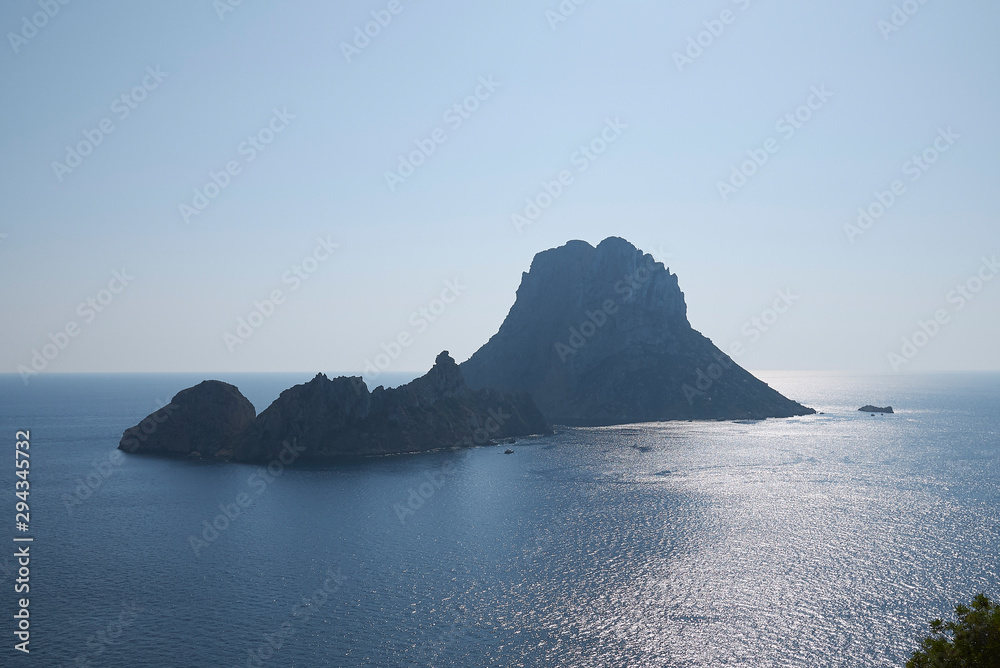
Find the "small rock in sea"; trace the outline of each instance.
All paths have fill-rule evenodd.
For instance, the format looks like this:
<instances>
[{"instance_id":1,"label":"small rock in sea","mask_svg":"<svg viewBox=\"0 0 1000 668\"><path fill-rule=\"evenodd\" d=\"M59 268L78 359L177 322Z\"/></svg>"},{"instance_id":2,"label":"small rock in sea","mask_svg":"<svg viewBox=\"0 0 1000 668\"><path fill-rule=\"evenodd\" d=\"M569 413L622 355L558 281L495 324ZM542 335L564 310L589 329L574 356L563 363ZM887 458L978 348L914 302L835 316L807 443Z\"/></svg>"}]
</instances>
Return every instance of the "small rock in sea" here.
<instances>
[{"instance_id":1,"label":"small rock in sea","mask_svg":"<svg viewBox=\"0 0 1000 668\"><path fill-rule=\"evenodd\" d=\"M505 454L512 454L515 452L511 449L506 449L504 453Z\"/></svg>"}]
</instances>

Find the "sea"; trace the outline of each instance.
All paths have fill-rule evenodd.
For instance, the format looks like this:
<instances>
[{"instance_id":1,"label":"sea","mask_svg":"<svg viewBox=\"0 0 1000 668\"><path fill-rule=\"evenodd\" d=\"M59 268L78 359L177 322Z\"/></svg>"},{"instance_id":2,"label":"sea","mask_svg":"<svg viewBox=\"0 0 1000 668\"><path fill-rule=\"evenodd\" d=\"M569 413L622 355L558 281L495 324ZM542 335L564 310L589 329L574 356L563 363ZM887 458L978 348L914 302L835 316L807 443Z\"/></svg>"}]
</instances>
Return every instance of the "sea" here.
<instances>
[{"instance_id":1,"label":"sea","mask_svg":"<svg viewBox=\"0 0 1000 668\"><path fill-rule=\"evenodd\" d=\"M202 377L191 375L40 375L25 385L17 374L0 376L0 429L3 445L0 569L1 665L158 667L467 666L901 667L928 630L928 622L981 592L1000 597L1000 373L883 376L812 372L760 372L771 387L821 412L801 418L754 421L668 422L597 428L557 428L554 434L504 445L355 460L309 468L164 459L118 452L121 433ZM260 412L290 385L310 379L292 374L234 374L215 377L236 384ZM17 478L15 449L19 430L28 432L30 471ZM29 655L15 649L22 599L27 599ZM866 403L894 406L893 415L873 415L856 410ZM28 522L16 528L17 502L27 503ZM27 546L30 556L26 575L14 554ZM27 501L15 497L16 481L29 481ZM15 594L18 578L30 589Z\"/></svg>"}]
</instances>

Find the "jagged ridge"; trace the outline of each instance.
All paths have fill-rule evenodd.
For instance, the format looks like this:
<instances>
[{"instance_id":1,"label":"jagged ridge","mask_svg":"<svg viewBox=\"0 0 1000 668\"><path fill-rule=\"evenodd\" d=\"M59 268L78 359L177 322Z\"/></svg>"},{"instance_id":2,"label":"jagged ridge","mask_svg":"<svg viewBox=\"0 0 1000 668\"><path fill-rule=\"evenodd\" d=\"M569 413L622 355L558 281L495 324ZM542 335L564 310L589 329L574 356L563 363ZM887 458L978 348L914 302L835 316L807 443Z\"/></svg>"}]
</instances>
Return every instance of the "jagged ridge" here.
<instances>
[{"instance_id":1,"label":"jagged ridge","mask_svg":"<svg viewBox=\"0 0 1000 668\"><path fill-rule=\"evenodd\" d=\"M406 385L393 389L376 388L371 393L361 377L328 378L323 374L287 390L255 419L252 406L234 386L210 380L178 393L168 406L126 431L118 448L129 451L177 456L199 456L240 461L262 461L283 457L303 462L354 456L402 453L489 443L494 440L549 433L551 429L528 394L468 389L457 364L446 351L440 354L430 372ZM167 417L140 441L137 437L145 424L158 423L165 413ZM239 418L220 420L218 416L235 415ZM199 434L197 439L184 435Z\"/></svg>"}]
</instances>

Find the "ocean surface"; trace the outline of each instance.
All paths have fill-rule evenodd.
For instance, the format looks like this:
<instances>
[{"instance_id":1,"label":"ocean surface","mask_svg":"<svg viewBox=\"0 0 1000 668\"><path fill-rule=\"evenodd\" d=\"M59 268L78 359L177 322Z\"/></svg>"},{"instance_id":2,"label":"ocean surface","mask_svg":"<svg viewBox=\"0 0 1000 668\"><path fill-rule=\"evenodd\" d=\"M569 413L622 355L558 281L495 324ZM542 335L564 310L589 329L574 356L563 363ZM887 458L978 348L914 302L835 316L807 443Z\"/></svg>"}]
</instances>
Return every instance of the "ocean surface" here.
<instances>
[{"instance_id":1,"label":"ocean surface","mask_svg":"<svg viewBox=\"0 0 1000 668\"><path fill-rule=\"evenodd\" d=\"M0 376L0 428L5 446L2 577L3 665L14 665L14 535L31 535L30 594L31 658L16 665L57 666L866 666L902 666L931 620L981 591L1000 596L1000 374L866 376L808 373L762 373L761 377L778 390L824 413L803 418L749 422L675 422L586 429L559 428L554 436L522 440L507 457L502 446L363 460L304 470L116 455L121 433L201 377L182 375L42 375L25 387L17 375ZM14 530L14 432L30 429L30 532ZM285 388L309 376L229 375L260 412ZM855 409L865 403L893 404L897 414L873 417Z\"/></svg>"}]
</instances>

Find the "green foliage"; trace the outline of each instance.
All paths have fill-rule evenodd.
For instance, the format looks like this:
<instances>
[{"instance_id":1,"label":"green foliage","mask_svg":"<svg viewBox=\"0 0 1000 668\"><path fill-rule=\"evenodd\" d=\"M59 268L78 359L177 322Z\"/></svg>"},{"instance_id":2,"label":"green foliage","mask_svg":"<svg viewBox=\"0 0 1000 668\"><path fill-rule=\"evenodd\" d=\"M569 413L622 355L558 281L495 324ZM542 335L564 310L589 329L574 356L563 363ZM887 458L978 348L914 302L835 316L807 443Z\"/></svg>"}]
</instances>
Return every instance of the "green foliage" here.
<instances>
[{"instance_id":1,"label":"green foliage","mask_svg":"<svg viewBox=\"0 0 1000 668\"><path fill-rule=\"evenodd\" d=\"M922 648L915 652L906 664L907 668L1000 668L1000 603L994 603L984 594L979 594L973 600L971 608L961 605L955 607L957 621L944 622L938 618L929 623L932 633L922 641Z\"/></svg>"}]
</instances>

